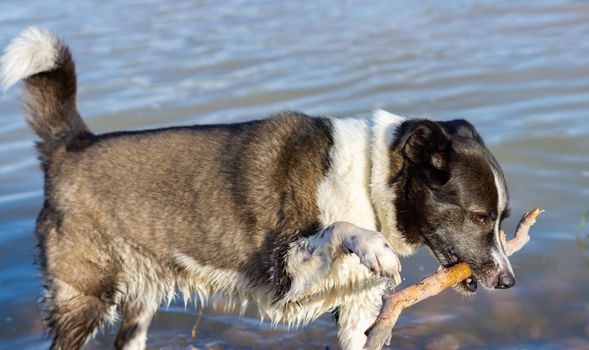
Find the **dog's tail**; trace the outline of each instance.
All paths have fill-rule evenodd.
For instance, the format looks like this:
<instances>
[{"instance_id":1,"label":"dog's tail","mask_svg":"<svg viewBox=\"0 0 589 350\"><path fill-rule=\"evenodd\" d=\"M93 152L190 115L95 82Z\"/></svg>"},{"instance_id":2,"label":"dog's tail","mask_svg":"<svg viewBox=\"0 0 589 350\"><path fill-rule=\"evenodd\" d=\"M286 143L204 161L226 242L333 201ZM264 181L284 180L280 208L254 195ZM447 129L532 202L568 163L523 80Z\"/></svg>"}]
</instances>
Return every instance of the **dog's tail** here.
<instances>
[{"instance_id":1,"label":"dog's tail","mask_svg":"<svg viewBox=\"0 0 589 350\"><path fill-rule=\"evenodd\" d=\"M1 59L1 74L2 86L5 91L20 80L24 81L23 103L27 120L32 128L42 140L37 144L43 161L49 158L55 149L81 135L91 135L86 125L81 118L76 108L76 80L75 65L69 49L57 36L47 30L36 27L29 27L12 40Z\"/></svg>"}]
</instances>

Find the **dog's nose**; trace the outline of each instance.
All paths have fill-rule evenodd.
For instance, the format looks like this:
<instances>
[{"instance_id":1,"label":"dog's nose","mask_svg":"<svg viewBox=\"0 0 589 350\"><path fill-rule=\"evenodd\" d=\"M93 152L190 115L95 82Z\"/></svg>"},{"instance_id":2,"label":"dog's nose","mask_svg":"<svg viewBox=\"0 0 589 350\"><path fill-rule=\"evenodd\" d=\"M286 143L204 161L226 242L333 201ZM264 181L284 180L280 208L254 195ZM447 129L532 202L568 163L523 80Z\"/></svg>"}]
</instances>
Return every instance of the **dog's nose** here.
<instances>
[{"instance_id":1,"label":"dog's nose","mask_svg":"<svg viewBox=\"0 0 589 350\"><path fill-rule=\"evenodd\" d=\"M495 288L498 289L505 289L513 287L515 284L515 280L514 276L509 273L505 274L501 274L499 277L498 282Z\"/></svg>"}]
</instances>

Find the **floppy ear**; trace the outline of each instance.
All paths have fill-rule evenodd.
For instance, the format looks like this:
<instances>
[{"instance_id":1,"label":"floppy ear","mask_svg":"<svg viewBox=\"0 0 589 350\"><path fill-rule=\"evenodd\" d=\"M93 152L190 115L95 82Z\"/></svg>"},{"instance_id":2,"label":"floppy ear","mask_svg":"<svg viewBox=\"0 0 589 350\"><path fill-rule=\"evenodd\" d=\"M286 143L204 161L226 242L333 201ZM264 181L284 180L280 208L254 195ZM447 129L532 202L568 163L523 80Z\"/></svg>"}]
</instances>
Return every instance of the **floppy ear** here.
<instances>
[{"instance_id":1,"label":"floppy ear","mask_svg":"<svg viewBox=\"0 0 589 350\"><path fill-rule=\"evenodd\" d=\"M399 130L399 135L397 143L397 147L401 152L406 160L415 165L419 165L427 177L432 180L432 183L440 185L447 181L447 173L445 169L448 159L448 152L450 145L450 141L449 137L444 130L438 123L428 120L410 120L403 123Z\"/></svg>"},{"instance_id":2,"label":"floppy ear","mask_svg":"<svg viewBox=\"0 0 589 350\"><path fill-rule=\"evenodd\" d=\"M450 120L452 121L438 122L446 132L451 135L455 135L461 137L473 139L482 145L485 145L481 137L474 126L469 122L463 119Z\"/></svg>"}]
</instances>

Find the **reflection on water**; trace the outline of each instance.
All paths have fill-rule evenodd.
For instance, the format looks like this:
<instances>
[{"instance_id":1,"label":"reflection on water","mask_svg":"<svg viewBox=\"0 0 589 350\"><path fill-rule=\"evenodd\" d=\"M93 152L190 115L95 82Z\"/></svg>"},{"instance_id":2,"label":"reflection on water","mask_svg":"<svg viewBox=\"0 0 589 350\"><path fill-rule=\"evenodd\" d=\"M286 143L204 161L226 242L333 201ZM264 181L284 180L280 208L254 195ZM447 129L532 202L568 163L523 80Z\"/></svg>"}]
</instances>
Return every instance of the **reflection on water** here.
<instances>
[{"instance_id":1,"label":"reflection on water","mask_svg":"<svg viewBox=\"0 0 589 350\"><path fill-rule=\"evenodd\" d=\"M577 230L577 245L580 253L584 260L585 264L589 267L589 232L585 233L587 227L589 223L589 211L586 211L582 217Z\"/></svg>"},{"instance_id":2,"label":"reflection on water","mask_svg":"<svg viewBox=\"0 0 589 350\"><path fill-rule=\"evenodd\" d=\"M409 310L400 320L391 344L406 349L488 348L589 349L589 268L579 250L576 231L583 214L589 207L589 66L586 59L589 55L589 3L578 1L567 2L542 0L527 3L506 1L398 2L383 1L370 5L361 1L301 1L295 2L189 1L179 4L157 1L117 1L106 3L86 1L24 3L12 0L0 2L0 43L2 47L27 24L47 25L67 38L77 60L80 84L79 107L93 131L103 131L195 123L230 122L260 117L279 110L296 109L312 114L346 115L367 113L377 106L408 115L437 118L466 117L477 126L504 167L510 187L514 217L505 222L507 230L513 230L520 212L536 206L548 209L533 230L534 241L512 259L519 283L515 289L493 292L481 291L472 299L446 292ZM34 138L20 114L17 89L12 89L0 103L0 348L21 349L46 348L48 344L33 300L40 295L40 284L32 261L34 220L41 203L42 180L32 145ZM293 331L261 324L252 312L242 319L206 312L196 340L190 337L195 311L173 307L158 314L150 331L150 348L182 349L200 347L291 349L337 347L334 323L326 316L307 327ZM412 283L435 269L434 260L424 251L404 261L405 283ZM114 329L90 343L90 349L110 348Z\"/></svg>"}]
</instances>

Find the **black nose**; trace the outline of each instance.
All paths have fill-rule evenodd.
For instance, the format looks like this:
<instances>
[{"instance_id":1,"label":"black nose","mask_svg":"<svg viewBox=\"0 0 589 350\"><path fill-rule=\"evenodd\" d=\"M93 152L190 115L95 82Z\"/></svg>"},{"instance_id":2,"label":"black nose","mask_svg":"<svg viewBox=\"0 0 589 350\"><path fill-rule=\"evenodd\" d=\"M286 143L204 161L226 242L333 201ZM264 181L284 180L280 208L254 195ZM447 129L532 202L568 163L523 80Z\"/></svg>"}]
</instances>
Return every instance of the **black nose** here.
<instances>
[{"instance_id":1,"label":"black nose","mask_svg":"<svg viewBox=\"0 0 589 350\"><path fill-rule=\"evenodd\" d=\"M498 282L495 288L498 289L505 289L513 287L515 284L515 280L514 276L509 273L505 274L503 274L499 276Z\"/></svg>"}]
</instances>

